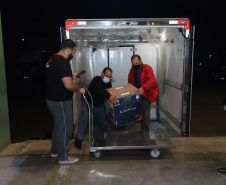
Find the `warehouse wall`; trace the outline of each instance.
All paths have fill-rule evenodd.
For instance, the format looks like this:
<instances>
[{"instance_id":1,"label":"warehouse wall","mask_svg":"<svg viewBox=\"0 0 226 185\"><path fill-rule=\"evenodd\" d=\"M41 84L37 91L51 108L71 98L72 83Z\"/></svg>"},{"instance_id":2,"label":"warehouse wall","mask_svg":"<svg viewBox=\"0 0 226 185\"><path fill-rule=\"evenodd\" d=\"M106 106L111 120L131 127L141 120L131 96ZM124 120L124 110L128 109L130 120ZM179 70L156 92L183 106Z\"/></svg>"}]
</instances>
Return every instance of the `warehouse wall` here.
<instances>
[{"instance_id":1,"label":"warehouse wall","mask_svg":"<svg viewBox=\"0 0 226 185\"><path fill-rule=\"evenodd\" d=\"M8 110L8 106L7 91L6 83L5 64L4 58L3 45L2 31L1 20L1 11L0 13L0 151L6 147L11 142L10 137L9 117Z\"/></svg>"}]
</instances>

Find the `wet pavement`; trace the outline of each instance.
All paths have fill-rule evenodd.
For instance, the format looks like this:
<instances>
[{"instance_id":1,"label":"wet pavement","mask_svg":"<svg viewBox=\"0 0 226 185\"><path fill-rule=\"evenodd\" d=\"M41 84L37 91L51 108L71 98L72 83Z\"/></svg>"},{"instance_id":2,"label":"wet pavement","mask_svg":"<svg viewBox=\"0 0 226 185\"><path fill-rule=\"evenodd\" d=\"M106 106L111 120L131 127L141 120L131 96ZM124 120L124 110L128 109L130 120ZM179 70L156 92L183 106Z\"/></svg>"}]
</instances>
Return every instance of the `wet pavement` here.
<instances>
[{"instance_id":1,"label":"wet pavement","mask_svg":"<svg viewBox=\"0 0 226 185\"><path fill-rule=\"evenodd\" d=\"M86 140L83 144L83 150L75 150L73 146L73 140L70 141L68 146L70 150L71 156L78 157L80 160L77 164L63 165L58 164L57 158L52 158L49 156L51 140L32 140L20 143L11 144L4 150L0 154L0 185L17 185L28 184L41 185L60 184L99 185L103 184L116 185L124 184L139 185L159 184L164 185L188 185L192 184L219 185L226 185L226 174L221 174L216 171L218 167L226 166L226 137L195 138L197 137L181 138L170 138L178 146L174 149L161 149L161 155L157 158L152 158L149 154L149 150L133 150L111 151L104 151L102 156L99 160L94 157L93 153L89 153L89 147Z\"/></svg>"}]
</instances>

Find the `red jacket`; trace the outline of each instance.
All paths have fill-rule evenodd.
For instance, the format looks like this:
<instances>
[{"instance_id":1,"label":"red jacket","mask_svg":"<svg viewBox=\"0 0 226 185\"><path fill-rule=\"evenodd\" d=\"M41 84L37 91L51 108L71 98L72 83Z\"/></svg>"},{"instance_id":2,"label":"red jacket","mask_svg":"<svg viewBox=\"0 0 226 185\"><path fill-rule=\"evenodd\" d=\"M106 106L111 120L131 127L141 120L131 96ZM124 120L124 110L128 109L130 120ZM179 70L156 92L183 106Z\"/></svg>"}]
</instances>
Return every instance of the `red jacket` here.
<instances>
[{"instance_id":1,"label":"red jacket","mask_svg":"<svg viewBox=\"0 0 226 185\"><path fill-rule=\"evenodd\" d=\"M140 76L141 86L141 87L144 91L143 96L147 98L148 98L151 103L157 100L157 99L159 95L159 87L156 81L152 67L148 66L150 65L144 64L142 62L141 67ZM128 83L129 83L135 86L135 82L134 79L133 74L135 71L132 67L131 69L128 76Z\"/></svg>"}]
</instances>

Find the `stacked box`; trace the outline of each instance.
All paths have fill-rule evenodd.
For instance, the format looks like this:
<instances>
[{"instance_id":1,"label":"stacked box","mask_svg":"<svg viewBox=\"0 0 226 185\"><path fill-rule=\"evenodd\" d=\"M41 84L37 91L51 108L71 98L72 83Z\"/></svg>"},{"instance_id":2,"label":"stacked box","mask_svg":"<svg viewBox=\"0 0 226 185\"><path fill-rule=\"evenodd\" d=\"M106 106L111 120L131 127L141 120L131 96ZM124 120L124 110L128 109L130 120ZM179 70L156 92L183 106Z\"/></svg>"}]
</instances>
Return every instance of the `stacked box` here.
<instances>
[{"instance_id":1,"label":"stacked box","mask_svg":"<svg viewBox=\"0 0 226 185\"><path fill-rule=\"evenodd\" d=\"M112 104L109 100L105 101L105 106L107 114L107 115L110 120L114 125L115 126L120 126L137 120L141 115L141 107L142 97L138 95L137 96L136 90L137 92L137 88L130 84L126 84L128 85L118 86L113 88L107 89L110 94L116 96L117 96L117 102Z\"/></svg>"}]
</instances>

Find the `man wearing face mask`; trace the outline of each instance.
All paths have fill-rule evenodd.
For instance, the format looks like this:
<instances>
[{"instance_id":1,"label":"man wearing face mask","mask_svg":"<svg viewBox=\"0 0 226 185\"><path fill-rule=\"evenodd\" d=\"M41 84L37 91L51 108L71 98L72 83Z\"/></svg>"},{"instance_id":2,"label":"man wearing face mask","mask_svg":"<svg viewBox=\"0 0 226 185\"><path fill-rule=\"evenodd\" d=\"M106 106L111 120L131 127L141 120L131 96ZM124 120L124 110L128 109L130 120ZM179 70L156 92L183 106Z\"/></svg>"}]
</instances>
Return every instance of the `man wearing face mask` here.
<instances>
[{"instance_id":1,"label":"man wearing face mask","mask_svg":"<svg viewBox=\"0 0 226 185\"><path fill-rule=\"evenodd\" d=\"M105 112L104 108L104 104L105 100L109 99L113 104L117 101L116 96L111 96L109 92L105 89L111 88L112 86L111 82L112 74L112 69L108 67L107 67L105 68L104 68L101 74L101 76L95 76L92 80L88 87L88 89L92 96L93 100L93 123L99 126L100 128L102 134L103 132L104 138L106 135L106 131L107 129ZM82 139L83 135L88 123L89 115L88 111L88 107L85 101L83 99L82 102L82 108L75 139L75 148L80 150L81 148L82 150ZM86 95L88 102L91 102L89 95Z\"/></svg>"},{"instance_id":2,"label":"man wearing face mask","mask_svg":"<svg viewBox=\"0 0 226 185\"><path fill-rule=\"evenodd\" d=\"M46 64L46 100L48 108L54 120L54 124L52 134L52 138L51 157L57 157L59 158L58 162L61 164L71 164L77 162L79 158L72 158L68 156L69 152L66 146L68 142L72 135L73 129L72 99L73 93L76 92L85 93L85 88L80 88L74 84L72 80L79 73L77 72L73 74L72 73L69 61L73 58L73 55L76 49L75 43L72 40L68 39L62 42L60 46L60 51L52 56Z\"/></svg>"},{"instance_id":3,"label":"man wearing face mask","mask_svg":"<svg viewBox=\"0 0 226 185\"><path fill-rule=\"evenodd\" d=\"M141 121L141 131L144 132L149 130L150 114L150 107L151 103L155 101L158 97L159 93L159 87L156 81L152 67L146 64L143 64L140 56L138 55L133 55L131 58L132 67L129 73L128 78L128 82L138 88L137 93L138 95L142 95L142 117L143 117Z\"/></svg>"}]
</instances>

